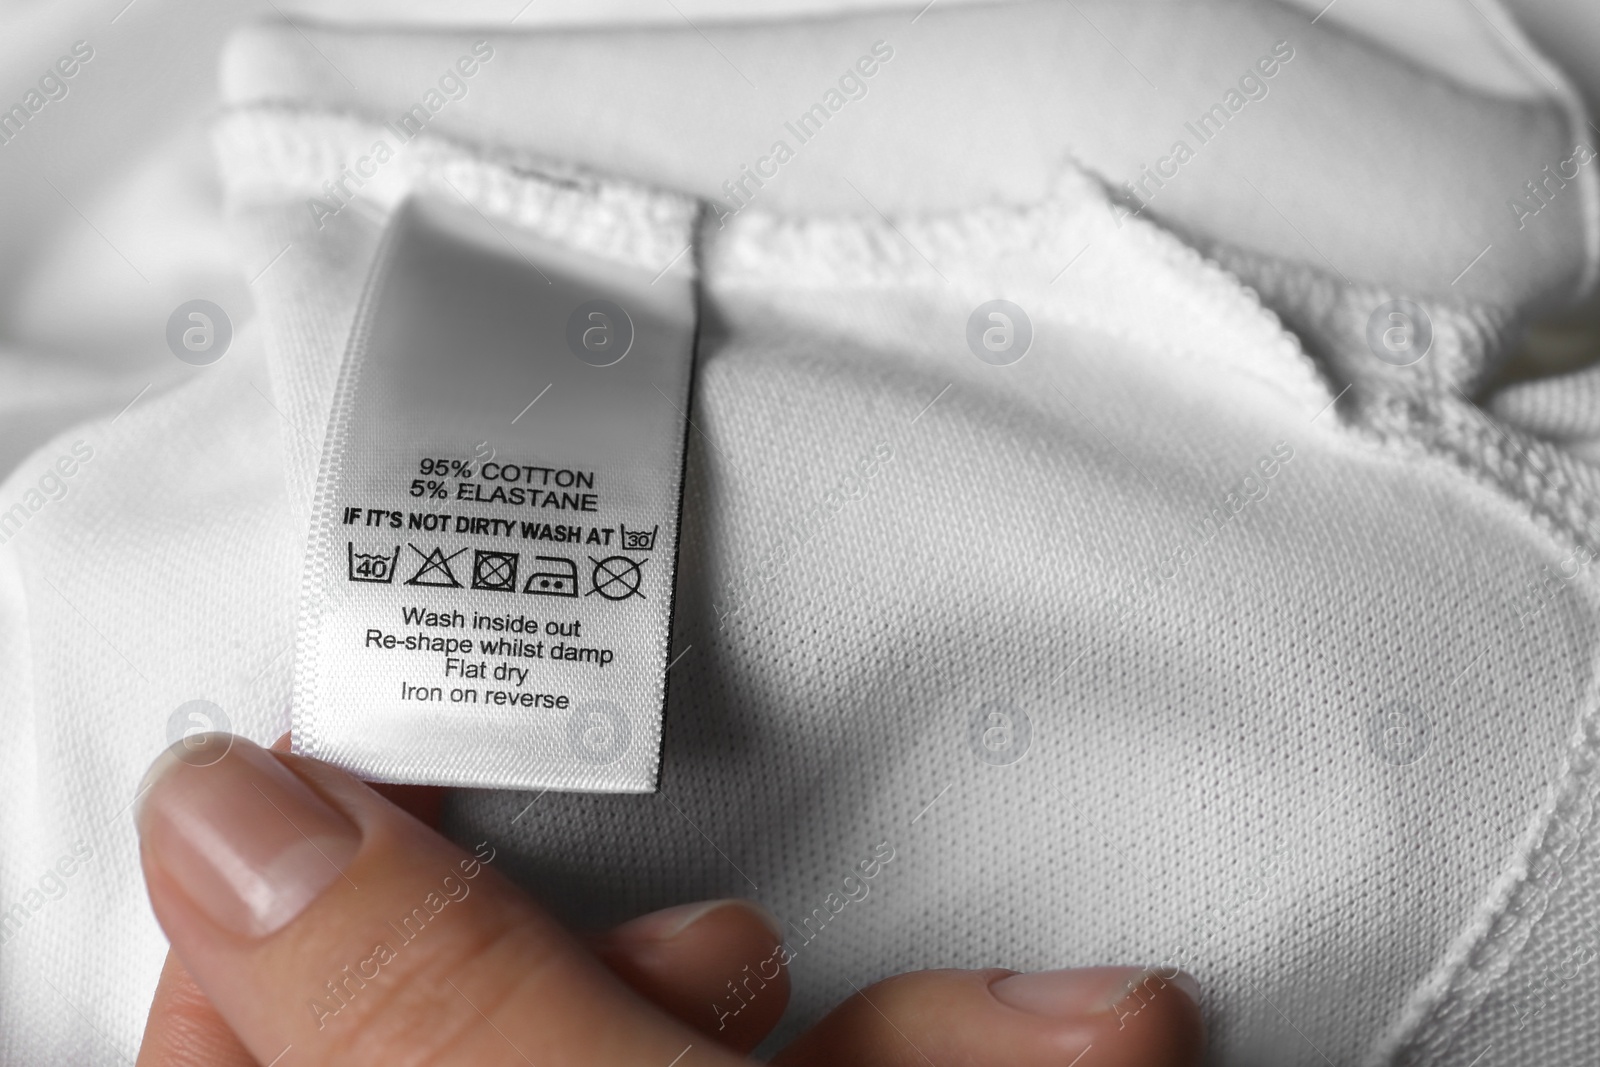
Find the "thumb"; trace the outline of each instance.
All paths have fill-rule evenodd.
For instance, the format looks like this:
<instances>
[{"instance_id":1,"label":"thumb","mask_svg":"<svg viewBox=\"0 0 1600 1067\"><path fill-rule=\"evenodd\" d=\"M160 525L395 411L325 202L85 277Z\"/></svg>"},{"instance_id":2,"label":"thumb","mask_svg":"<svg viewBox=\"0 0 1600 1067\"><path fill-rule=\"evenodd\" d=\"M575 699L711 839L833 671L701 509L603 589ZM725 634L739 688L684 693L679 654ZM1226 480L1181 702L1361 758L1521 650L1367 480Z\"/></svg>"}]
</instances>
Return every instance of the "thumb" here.
<instances>
[{"instance_id":1,"label":"thumb","mask_svg":"<svg viewBox=\"0 0 1600 1067\"><path fill-rule=\"evenodd\" d=\"M293 1049L288 1064L373 1064L395 1062L538 1063L732 1065L740 1061L640 999L546 913L497 874L491 842L463 851L351 776L317 761L269 752L243 739L216 735L213 746L173 746L152 767L137 815L142 859L154 911L188 971L257 1062L270 1065Z\"/></svg>"},{"instance_id":2,"label":"thumb","mask_svg":"<svg viewBox=\"0 0 1600 1067\"><path fill-rule=\"evenodd\" d=\"M1189 1067L1201 1061L1205 1035L1193 977L1178 971L1161 973L1139 968L1097 967L1021 974L1000 969L920 971L896 975L857 992L772 1060L777 1067L922 1067L927 1063L1019 1067L1067 1067L1082 1061L1083 1067Z\"/></svg>"}]
</instances>

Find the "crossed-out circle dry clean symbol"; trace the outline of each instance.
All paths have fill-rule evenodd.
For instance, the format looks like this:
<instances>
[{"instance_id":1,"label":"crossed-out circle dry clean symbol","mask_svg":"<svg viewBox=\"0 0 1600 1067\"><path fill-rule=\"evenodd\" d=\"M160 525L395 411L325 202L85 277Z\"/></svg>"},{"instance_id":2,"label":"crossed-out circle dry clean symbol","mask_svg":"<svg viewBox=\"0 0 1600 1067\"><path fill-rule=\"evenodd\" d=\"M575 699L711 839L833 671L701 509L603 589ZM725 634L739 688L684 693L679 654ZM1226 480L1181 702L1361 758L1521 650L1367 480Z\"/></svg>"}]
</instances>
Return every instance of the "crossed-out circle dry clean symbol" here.
<instances>
[{"instance_id":1,"label":"crossed-out circle dry clean symbol","mask_svg":"<svg viewBox=\"0 0 1600 1067\"><path fill-rule=\"evenodd\" d=\"M636 561L628 557L618 555L599 560L589 559L593 565L591 594L596 593L609 600L623 600L635 596L643 596L640 589L643 561Z\"/></svg>"}]
</instances>

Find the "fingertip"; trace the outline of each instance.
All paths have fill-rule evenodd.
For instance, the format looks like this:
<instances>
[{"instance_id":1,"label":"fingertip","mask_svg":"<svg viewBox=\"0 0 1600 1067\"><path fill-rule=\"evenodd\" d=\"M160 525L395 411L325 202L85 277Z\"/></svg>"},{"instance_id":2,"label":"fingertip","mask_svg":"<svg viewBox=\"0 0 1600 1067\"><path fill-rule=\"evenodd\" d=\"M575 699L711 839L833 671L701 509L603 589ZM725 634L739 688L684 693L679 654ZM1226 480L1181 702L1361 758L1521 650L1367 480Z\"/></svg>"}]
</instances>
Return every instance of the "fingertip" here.
<instances>
[{"instance_id":1,"label":"fingertip","mask_svg":"<svg viewBox=\"0 0 1600 1067\"><path fill-rule=\"evenodd\" d=\"M724 1046L743 1052L754 1048L777 1024L788 1004L790 989L780 925L770 912L753 901L735 898L685 904L637 917L593 940L600 958L631 988L678 1019Z\"/></svg>"},{"instance_id":2,"label":"fingertip","mask_svg":"<svg viewBox=\"0 0 1600 1067\"><path fill-rule=\"evenodd\" d=\"M1177 1067L1198 1062L1204 1043L1204 1029L1200 1011L1198 982L1185 972L1121 967L1092 967L1006 975L989 984L990 994L1005 1008L1060 1023L1077 1031L1095 1033L1094 1042L1113 1062L1146 1067Z\"/></svg>"},{"instance_id":3,"label":"fingertip","mask_svg":"<svg viewBox=\"0 0 1600 1067\"><path fill-rule=\"evenodd\" d=\"M1197 1004L1172 973L1165 978L1142 968L1100 967L1021 974L1002 969L925 971L896 975L857 992L773 1061L788 1067L917 1066L916 1048L936 1059L983 1067L1057 1067L1080 1060L1091 1049L1096 1067L1193 1067L1203 1055L1204 1033Z\"/></svg>"},{"instance_id":4,"label":"fingertip","mask_svg":"<svg viewBox=\"0 0 1600 1067\"><path fill-rule=\"evenodd\" d=\"M234 935L251 938L268 936L290 922L332 882L360 850L362 833L347 815L296 774L282 757L239 736L207 733L203 747L187 748L188 739L168 749L152 768L135 817L143 865L153 907L176 947L184 951L176 929L198 914Z\"/></svg>"},{"instance_id":5,"label":"fingertip","mask_svg":"<svg viewBox=\"0 0 1600 1067\"><path fill-rule=\"evenodd\" d=\"M742 898L723 898L669 907L629 920L607 932L604 938L631 941L663 941L676 937L701 922L754 924L767 934L766 940L775 945L783 940L783 929L775 916L759 903Z\"/></svg>"},{"instance_id":6,"label":"fingertip","mask_svg":"<svg viewBox=\"0 0 1600 1067\"><path fill-rule=\"evenodd\" d=\"M140 849L153 909L186 968L246 1049L263 1063L293 1044L295 1061L308 1065L409 1061L499 1062L510 1047L544 1050L547 1062L669 1062L690 1032L630 993L543 910L490 867L496 851L485 841L471 855L423 826L335 765L266 749L236 737L223 758L200 767L172 758L157 774L139 816Z\"/></svg>"}]
</instances>

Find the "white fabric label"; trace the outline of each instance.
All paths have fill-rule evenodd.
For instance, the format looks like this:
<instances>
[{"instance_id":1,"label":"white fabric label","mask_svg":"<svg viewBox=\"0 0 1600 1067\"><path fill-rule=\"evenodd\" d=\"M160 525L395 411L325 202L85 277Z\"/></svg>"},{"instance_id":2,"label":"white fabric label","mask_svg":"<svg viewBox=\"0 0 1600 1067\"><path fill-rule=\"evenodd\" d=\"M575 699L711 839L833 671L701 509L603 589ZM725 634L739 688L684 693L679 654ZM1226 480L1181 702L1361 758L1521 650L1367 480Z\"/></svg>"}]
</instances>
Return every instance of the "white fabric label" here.
<instances>
[{"instance_id":1,"label":"white fabric label","mask_svg":"<svg viewBox=\"0 0 1600 1067\"><path fill-rule=\"evenodd\" d=\"M413 198L395 211L347 349L324 451L305 569L295 669L294 749L381 782L639 793L655 789L670 639L683 460L696 321L693 283L684 269L656 276L555 245L456 206Z\"/></svg>"}]
</instances>

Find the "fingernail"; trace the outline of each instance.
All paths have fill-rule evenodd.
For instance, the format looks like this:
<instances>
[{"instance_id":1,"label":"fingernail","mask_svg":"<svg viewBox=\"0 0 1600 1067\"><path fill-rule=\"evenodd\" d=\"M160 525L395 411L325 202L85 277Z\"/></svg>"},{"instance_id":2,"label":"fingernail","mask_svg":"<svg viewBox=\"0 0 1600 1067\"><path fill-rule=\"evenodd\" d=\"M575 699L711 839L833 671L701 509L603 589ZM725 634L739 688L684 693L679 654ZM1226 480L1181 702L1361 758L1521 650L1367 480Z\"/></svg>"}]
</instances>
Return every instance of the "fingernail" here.
<instances>
[{"instance_id":1,"label":"fingernail","mask_svg":"<svg viewBox=\"0 0 1600 1067\"><path fill-rule=\"evenodd\" d=\"M283 928L335 880L360 848L360 831L269 752L242 738L225 738L224 756L199 762L189 756L194 746L179 742L161 755L147 774L135 819L147 857L183 889L184 893L218 925L244 936L261 937Z\"/></svg>"},{"instance_id":2,"label":"fingernail","mask_svg":"<svg viewBox=\"0 0 1600 1067\"><path fill-rule=\"evenodd\" d=\"M990 986L992 996L1009 1007L1032 1014L1057 1019L1076 1019L1095 1014L1125 1014L1148 1002L1169 987L1180 991L1195 1004L1199 1004L1199 986L1192 976L1180 971L1169 977L1147 969L1118 967L1094 967L1019 974L1002 978Z\"/></svg>"},{"instance_id":3,"label":"fingernail","mask_svg":"<svg viewBox=\"0 0 1600 1067\"><path fill-rule=\"evenodd\" d=\"M776 941L783 941L783 931L775 918L760 904L740 898L732 898L680 905L654 912L629 921L616 928L612 933L612 937L628 940L668 940L678 936L709 915L730 908L737 908L749 913L761 921Z\"/></svg>"}]
</instances>

